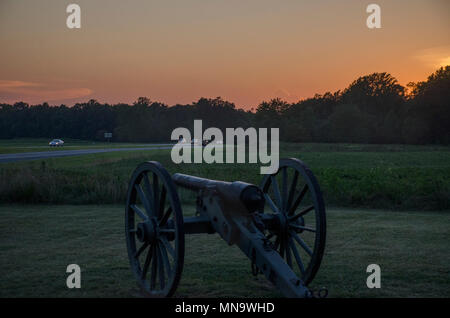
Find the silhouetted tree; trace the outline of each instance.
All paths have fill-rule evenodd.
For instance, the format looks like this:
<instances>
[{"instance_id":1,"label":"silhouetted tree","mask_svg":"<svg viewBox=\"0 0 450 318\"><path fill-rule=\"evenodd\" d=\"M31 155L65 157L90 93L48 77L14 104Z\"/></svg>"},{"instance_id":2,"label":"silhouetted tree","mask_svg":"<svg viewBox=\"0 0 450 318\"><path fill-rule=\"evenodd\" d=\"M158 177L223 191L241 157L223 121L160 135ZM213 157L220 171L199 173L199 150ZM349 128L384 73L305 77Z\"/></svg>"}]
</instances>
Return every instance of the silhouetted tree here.
<instances>
[{"instance_id":1,"label":"silhouetted tree","mask_svg":"<svg viewBox=\"0 0 450 318\"><path fill-rule=\"evenodd\" d=\"M281 139L286 141L305 142L435 143L450 144L450 66L446 66L431 74L426 81L408 84L409 93L388 73L375 73L358 78L343 91L329 92L299 101L291 104L278 98L260 103L255 111L246 111L236 108L234 104L221 98L202 98L190 104L169 106L146 97L139 97L132 105L124 104L108 105L92 99L84 103L77 103L70 108L65 105L51 106L47 103L32 106L23 102L18 102L13 105L0 104L0 138L33 137L62 138L72 138L92 140L102 140L105 132L113 132L113 139L118 141L143 142L169 141L171 132L174 128L181 127L193 128L194 119L203 119L203 128L217 127L223 130L229 127L279 127Z\"/></svg>"},{"instance_id":2,"label":"silhouetted tree","mask_svg":"<svg viewBox=\"0 0 450 318\"><path fill-rule=\"evenodd\" d=\"M418 136L416 141L412 140L410 141L425 143L425 142L450 143L450 65L439 69L428 77L427 81L415 83L410 83L412 90L411 98L409 102L408 113L409 121L420 122L422 135ZM404 136L408 136L410 128L406 126L404 130ZM416 132L414 135L418 135Z\"/></svg>"}]
</instances>

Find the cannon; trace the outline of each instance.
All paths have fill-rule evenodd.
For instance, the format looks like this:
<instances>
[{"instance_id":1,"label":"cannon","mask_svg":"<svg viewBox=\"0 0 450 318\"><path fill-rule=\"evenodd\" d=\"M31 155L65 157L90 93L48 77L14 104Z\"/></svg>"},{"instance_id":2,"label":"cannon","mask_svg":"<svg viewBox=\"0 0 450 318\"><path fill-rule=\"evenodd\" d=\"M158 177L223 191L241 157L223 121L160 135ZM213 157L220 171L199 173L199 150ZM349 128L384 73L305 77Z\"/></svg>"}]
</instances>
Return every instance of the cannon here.
<instances>
[{"instance_id":1,"label":"cannon","mask_svg":"<svg viewBox=\"0 0 450 318\"><path fill-rule=\"evenodd\" d=\"M280 159L279 168L276 173L264 176L259 187L242 181L229 182L213 180L177 173L170 175L159 162L151 161L140 164L133 173L128 188L125 212L125 226L126 242L131 269L140 288L147 297L169 297L174 293L180 281L183 268L185 251L185 235L203 233L212 234L217 233L230 245L236 244L250 260L252 275L262 274L287 297L312 297L313 293L307 286L314 278L320 266L325 247L326 223L324 200L316 178L308 167L298 159ZM196 194L195 206L196 210L195 216L184 217L177 188L188 189Z\"/></svg>"}]
</instances>

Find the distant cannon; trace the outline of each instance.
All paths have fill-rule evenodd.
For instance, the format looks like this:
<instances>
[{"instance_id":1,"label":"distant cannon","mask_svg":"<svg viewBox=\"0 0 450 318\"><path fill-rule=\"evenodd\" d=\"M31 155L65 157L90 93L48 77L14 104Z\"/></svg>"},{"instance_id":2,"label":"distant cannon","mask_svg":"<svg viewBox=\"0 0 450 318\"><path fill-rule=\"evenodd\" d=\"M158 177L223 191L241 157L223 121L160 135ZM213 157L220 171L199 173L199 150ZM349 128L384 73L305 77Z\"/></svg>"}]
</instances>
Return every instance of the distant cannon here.
<instances>
[{"instance_id":1,"label":"distant cannon","mask_svg":"<svg viewBox=\"0 0 450 318\"><path fill-rule=\"evenodd\" d=\"M217 233L230 245L236 244L250 260L252 274L261 273L287 297L313 297L312 293L307 286L314 278L320 266L325 247L326 225L324 201L317 181L310 169L298 159L282 159L277 173L264 176L260 187L240 181L232 182L218 181L176 173L171 177L160 163L151 161L140 164L132 175L128 190L125 214L126 241L131 268L141 289L149 297L168 297L174 293L180 280L184 262L185 242L184 234L207 233ZM177 191L177 186L196 192L196 216L183 218L182 209Z\"/></svg>"}]
</instances>

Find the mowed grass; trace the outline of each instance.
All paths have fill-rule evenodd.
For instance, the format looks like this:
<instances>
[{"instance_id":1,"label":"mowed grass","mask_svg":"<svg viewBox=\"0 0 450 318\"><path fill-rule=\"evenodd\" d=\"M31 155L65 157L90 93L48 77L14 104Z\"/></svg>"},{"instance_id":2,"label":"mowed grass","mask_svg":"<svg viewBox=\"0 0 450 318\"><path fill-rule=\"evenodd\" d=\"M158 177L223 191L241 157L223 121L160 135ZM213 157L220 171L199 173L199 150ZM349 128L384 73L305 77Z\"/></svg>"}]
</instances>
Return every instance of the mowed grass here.
<instances>
[{"instance_id":1,"label":"mowed grass","mask_svg":"<svg viewBox=\"0 0 450 318\"><path fill-rule=\"evenodd\" d=\"M0 250L2 256L0 260L0 297L141 297L128 264L124 233L123 207L116 205L59 205L1 205ZM442 212L398 212L375 210L347 209L329 209L327 214L328 220L328 232L325 256L319 273L310 286L314 288L325 287L329 289L329 297L450 297L450 248L448 241L450 234L450 214ZM249 261L236 246L230 247L216 235L199 234L186 236L186 257L182 278L175 297L275 297L283 296L262 276L252 277ZM82 269L81 289L67 289L66 284L66 266L73 263L78 264ZM370 289L366 288L367 266L372 263L379 264L381 268L381 289ZM184 206L185 214L191 214L194 209L190 206Z\"/></svg>"},{"instance_id":2,"label":"mowed grass","mask_svg":"<svg viewBox=\"0 0 450 318\"><path fill-rule=\"evenodd\" d=\"M363 207L400 210L450 210L450 147L436 146L372 145L344 144L304 144L282 143L280 147L280 157L296 157L308 164L318 179L328 205L346 207ZM231 181L238 180L259 184L261 177L258 164L174 164L171 159L170 150L130 151L129 152L109 153L0 164L0 203L38 203L83 204L123 203L130 175L137 165L144 161L153 160L161 162L170 173L181 172L211 178Z\"/></svg>"}]
</instances>

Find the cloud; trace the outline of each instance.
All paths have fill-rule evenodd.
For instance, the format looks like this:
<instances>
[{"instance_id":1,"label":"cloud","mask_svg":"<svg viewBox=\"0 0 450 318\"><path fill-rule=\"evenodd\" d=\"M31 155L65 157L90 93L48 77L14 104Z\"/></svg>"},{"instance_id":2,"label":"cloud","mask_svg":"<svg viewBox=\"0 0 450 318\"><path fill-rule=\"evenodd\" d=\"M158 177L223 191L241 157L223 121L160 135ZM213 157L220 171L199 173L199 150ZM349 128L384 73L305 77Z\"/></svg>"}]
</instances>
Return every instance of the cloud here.
<instances>
[{"instance_id":1,"label":"cloud","mask_svg":"<svg viewBox=\"0 0 450 318\"><path fill-rule=\"evenodd\" d=\"M19 81L11 80L0 80L0 90L4 90L11 89L27 87L34 87L39 86L39 84L30 82Z\"/></svg>"},{"instance_id":2,"label":"cloud","mask_svg":"<svg viewBox=\"0 0 450 318\"><path fill-rule=\"evenodd\" d=\"M25 101L31 103L38 103L56 101L62 102L61 101L79 98L91 95L94 92L88 88L71 88L52 86L47 84L14 80L0 80L0 102L9 103L13 103L19 101Z\"/></svg>"},{"instance_id":3,"label":"cloud","mask_svg":"<svg viewBox=\"0 0 450 318\"><path fill-rule=\"evenodd\" d=\"M418 51L414 57L427 65L431 67L436 68L448 65L450 65L450 45L443 46L435 47Z\"/></svg>"}]
</instances>

